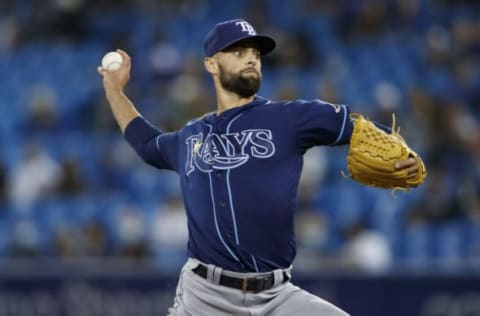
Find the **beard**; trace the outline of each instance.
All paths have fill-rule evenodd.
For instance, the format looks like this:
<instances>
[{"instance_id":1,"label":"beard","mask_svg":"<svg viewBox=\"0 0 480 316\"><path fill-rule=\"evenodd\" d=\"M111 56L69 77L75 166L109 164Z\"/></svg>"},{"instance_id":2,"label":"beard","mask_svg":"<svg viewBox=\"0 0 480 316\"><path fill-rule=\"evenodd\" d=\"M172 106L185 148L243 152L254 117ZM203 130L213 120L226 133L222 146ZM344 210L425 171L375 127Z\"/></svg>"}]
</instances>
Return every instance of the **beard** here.
<instances>
[{"instance_id":1,"label":"beard","mask_svg":"<svg viewBox=\"0 0 480 316\"><path fill-rule=\"evenodd\" d=\"M220 75L220 82L223 88L228 91L235 93L243 98L247 98L257 93L260 87L262 79L261 74L257 72L257 76L244 75L243 71L239 72L238 74L228 73L223 67L219 65Z\"/></svg>"}]
</instances>

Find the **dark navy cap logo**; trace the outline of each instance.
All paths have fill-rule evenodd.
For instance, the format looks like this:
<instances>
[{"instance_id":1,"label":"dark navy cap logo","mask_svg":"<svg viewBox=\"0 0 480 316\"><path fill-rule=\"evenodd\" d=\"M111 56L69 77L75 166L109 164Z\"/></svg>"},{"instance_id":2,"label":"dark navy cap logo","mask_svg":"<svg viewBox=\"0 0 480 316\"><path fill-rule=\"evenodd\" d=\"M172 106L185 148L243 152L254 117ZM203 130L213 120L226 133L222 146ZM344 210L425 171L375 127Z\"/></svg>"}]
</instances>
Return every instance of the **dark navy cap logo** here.
<instances>
[{"instance_id":1,"label":"dark navy cap logo","mask_svg":"<svg viewBox=\"0 0 480 316\"><path fill-rule=\"evenodd\" d=\"M246 39L252 39L255 43L261 54L264 55L272 51L275 47L275 41L269 36L256 33L255 29L246 21L242 19L236 19L218 23L213 28L206 36L204 47L206 57L210 57L219 51L223 50L239 41Z\"/></svg>"}]
</instances>

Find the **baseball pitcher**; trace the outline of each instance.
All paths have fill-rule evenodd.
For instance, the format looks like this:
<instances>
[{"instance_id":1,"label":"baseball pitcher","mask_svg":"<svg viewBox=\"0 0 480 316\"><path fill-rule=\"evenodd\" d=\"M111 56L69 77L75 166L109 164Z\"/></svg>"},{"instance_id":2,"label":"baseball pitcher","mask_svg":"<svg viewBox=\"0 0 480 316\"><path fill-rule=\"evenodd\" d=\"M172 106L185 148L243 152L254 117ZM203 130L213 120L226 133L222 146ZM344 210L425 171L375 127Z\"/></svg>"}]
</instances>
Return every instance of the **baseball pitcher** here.
<instances>
[{"instance_id":1,"label":"baseball pitcher","mask_svg":"<svg viewBox=\"0 0 480 316\"><path fill-rule=\"evenodd\" d=\"M270 36L258 34L246 20L238 19L217 23L206 36L204 46L204 63L206 71L211 75L216 93L217 111L189 121L181 130L169 132L159 130L142 117L123 91L130 77L131 60L125 52L118 50L124 59L120 69L114 71L98 68L111 109L127 141L146 162L160 169L169 169L178 173L188 220L188 259L181 272L173 305L169 310L169 315L211 316L216 315L276 315L281 316L302 315L340 316L348 314L332 304L290 283L292 265L296 252L293 217L303 155L312 146L350 144L348 165L351 177L363 184L393 189L408 189L421 183L427 174L419 156L413 152L395 130L381 127L357 114L350 114L348 107L315 100L274 101L256 95L262 82L261 57L274 49L276 43Z\"/></svg>"}]
</instances>

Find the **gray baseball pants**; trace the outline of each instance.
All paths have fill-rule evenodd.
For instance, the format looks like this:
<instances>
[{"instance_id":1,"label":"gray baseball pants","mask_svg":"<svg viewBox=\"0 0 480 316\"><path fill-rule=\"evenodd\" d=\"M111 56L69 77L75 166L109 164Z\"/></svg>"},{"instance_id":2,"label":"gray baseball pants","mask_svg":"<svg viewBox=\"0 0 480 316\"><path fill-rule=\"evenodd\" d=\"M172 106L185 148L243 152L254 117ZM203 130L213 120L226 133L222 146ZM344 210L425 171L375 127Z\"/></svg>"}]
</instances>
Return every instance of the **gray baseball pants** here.
<instances>
[{"instance_id":1,"label":"gray baseball pants","mask_svg":"<svg viewBox=\"0 0 480 316\"><path fill-rule=\"evenodd\" d=\"M232 277L240 278L265 275L265 273L238 273L224 270L212 265L208 265L207 280L192 272L200 263L198 260L190 258L183 267L180 275L173 306L169 310L169 316L221 316L225 315L246 316L291 316L295 315L304 316L348 316L348 314L330 303L294 285L289 281L282 283L284 270L289 274L291 269L274 271L274 286L270 289L259 293L243 292L241 290L218 285L219 279L222 273Z\"/></svg>"}]
</instances>

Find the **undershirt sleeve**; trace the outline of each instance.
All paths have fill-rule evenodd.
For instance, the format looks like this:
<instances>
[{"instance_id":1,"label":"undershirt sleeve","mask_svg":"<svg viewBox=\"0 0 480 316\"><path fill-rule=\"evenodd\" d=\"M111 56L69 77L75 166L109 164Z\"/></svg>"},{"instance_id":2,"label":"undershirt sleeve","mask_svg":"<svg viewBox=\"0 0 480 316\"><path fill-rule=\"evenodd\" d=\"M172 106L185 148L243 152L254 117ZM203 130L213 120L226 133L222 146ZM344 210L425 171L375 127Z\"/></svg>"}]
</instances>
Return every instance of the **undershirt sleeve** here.
<instances>
[{"instance_id":1,"label":"undershirt sleeve","mask_svg":"<svg viewBox=\"0 0 480 316\"><path fill-rule=\"evenodd\" d=\"M178 132L163 132L142 117L137 117L128 124L124 132L124 137L131 146L145 162L160 169L165 169L178 171Z\"/></svg>"}]
</instances>

